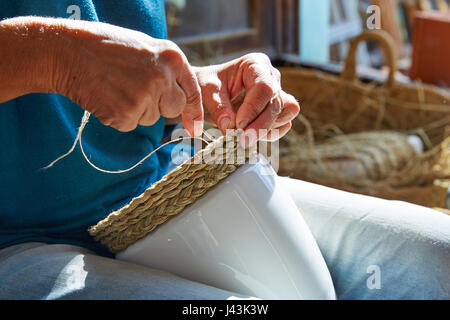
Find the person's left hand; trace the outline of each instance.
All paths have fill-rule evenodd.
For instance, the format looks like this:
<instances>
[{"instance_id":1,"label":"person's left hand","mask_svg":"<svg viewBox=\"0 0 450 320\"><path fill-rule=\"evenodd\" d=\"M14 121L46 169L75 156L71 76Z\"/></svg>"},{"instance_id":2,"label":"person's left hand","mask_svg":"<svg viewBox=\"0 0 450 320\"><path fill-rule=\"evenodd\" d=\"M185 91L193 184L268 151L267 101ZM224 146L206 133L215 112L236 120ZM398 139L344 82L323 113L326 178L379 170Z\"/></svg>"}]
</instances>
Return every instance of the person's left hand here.
<instances>
[{"instance_id":1,"label":"person's left hand","mask_svg":"<svg viewBox=\"0 0 450 320\"><path fill-rule=\"evenodd\" d=\"M206 116L224 132L227 129L242 128L246 134L246 145L252 145L258 140L274 141L280 138L288 132L291 127L291 121L299 114L300 106L293 96L282 91L279 71L272 66L270 60L266 55L259 53L252 53L223 64L203 67L193 67L200 86ZM235 110L232 104L232 100L243 92L245 90L245 96L239 108ZM249 133L252 128L256 131L256 136Z\"/></svg>"}]
</instances>

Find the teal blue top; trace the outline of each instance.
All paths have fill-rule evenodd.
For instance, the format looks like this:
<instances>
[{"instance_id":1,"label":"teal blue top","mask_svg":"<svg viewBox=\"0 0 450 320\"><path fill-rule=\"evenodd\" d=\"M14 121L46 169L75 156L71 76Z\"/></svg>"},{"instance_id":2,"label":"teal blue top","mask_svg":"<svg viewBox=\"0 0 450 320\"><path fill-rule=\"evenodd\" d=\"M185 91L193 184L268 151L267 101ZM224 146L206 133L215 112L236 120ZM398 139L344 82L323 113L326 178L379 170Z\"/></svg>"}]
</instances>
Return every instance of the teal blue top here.
<instances>
[{"instance_id":1,"label":"teal blue top","mask_svg":"<svg viewBox=\"0 0 450 320\"><path fill-rule=\"evenodd\" d=\"M166 174L171 148L164 148L131 172L122 174L108 174L97 171L85 161L78 146L72 154L47 170L39 170L67 151L75 139L83 112L79 106L63 96L56 94L31 94L0 104L0 248L23 242L34 241L80 245L102 254L108 255L106 248L95 242L85 230L128 202ZM81 20L100 21L140 31L157 38L167 38L164 5L163 0L47 0L43 1L29 0L1 0L0 5L0 19L28 15L66 18L79 13ZM91 116L83 134L83 147L92 162L104 169L115 170L128 168L160 145L161 139L170 134L171 127L166 127L162 118L152 127L139 127L132 132L122 133L100 123L95 117Z\"/></svg>"}]
</instances>

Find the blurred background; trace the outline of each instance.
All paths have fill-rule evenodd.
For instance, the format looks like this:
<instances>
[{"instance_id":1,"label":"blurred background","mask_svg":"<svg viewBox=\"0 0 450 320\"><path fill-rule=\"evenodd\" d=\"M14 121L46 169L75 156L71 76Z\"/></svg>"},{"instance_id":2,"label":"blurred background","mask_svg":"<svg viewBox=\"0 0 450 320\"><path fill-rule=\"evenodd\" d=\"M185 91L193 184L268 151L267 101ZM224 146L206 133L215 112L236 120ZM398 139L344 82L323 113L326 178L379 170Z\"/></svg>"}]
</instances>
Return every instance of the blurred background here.
<instances>
[{"instance_id":1,"label":"blurred background","mask_svg":"<svg viewBox=\"0 0 450 320\"><path fill-rule=\"evenodd\" d=\"M278 60L327 65L331 68L341 65L348 53L349 40L369 28L381 28L391 35L396 45L399 73L409 76L413 69L412 78L419 78L423 81L448 86L450 82L450 76L435 75L416 67L414 63L419 64L422 57L418 56L413 62L413 50L422 45L426 41L445 41L442 37L450 33L448 20L446 27L442 28L432 24L437 19L449 19L449 0L205 0L165 0L169 37L181 46L193 64L200 65L222 62L252 51L264 52L272 58L275 64ZM372 68L379 69L383 67L383 54L375 44L367 43L358 48L358 64L361 71L370 73ZM448 64L447 56L441 58L446 61L427 61L436 65ZM418 37L414 38L415 21L420 19ZM379 11L371 9L374 5L378 7Z\"/></svg>"}]
</instances>

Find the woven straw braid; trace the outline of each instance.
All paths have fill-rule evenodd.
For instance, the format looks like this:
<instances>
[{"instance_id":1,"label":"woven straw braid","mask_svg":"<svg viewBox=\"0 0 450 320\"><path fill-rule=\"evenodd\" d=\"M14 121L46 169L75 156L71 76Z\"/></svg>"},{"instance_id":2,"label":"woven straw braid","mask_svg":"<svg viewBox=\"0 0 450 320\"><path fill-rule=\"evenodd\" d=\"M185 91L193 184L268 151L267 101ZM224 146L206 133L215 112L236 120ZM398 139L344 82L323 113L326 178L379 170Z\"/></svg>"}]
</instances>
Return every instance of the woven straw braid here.
<instances>
[{"instance_id":1,"label":"woven straw braid","mask_svg":"<svg viewBox=\"0 0 450 320\"><path fill-rule=\"evenodd\" d=\"M242 161L234 161L227 163L226 159L235 159L239 145L235 133L220 138L210 144L191 158L169 173L125 206L118 210L88 229L89 233L98 241L107 246L113 254L123 250L145 236L172 216L181 212L219 182L235 171ZM208 164L201 160L208 155ZM233 148L225 148L225 144ZM218 164L216 160L223 162Z\"/></svg>"}]
</instances>

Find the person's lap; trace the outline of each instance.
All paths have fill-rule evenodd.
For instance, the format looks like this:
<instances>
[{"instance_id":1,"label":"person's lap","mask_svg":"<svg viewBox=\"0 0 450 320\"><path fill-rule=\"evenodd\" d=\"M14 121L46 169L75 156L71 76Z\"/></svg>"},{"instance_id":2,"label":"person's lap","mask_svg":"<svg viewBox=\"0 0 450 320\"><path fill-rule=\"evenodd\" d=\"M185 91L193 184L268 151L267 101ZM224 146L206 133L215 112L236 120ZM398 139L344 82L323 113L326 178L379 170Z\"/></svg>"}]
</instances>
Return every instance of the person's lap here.
<instances>
[{"instance_id":1,"label":"person's lap","mask_svg":"<svg viewBox=\"0 0 450 320\"><path fill-rule=\"evenodd\" d=\"M116 300L127 299L150 300L188 299L197 300L247 298L241 295L183 279L165 272L109 258L98 256L83 248L70 245L50 245L42 243L32 242L13 246L0 251L0 299L112 299Z\"/></svg>"},{"instance_id":2,"label":"person's lap","mask_svg":"<svg viewBox=\"0 0 450 320\"><path fill-rule=\"evenodd\" d=\"M279 181L291 195L317 241L332 276L338 299L450 299L450 216L435 210L399 201L390 201L346 192L298 180L279 177Z\"/></svg>"},{"instance_id":3,"label":"person's lap","mask_svg":"<svg viewBox=\"0 0 450 320\"><path fill-rule=\"evenodd\" d=\"M385 200L353 194L289 178L280 178L276 180L289 192L315 237L331 273L338 298L343 299L449 299L450 277L450 217L434 210L402 202ZM243 296L177 277L168 273L96 255L83 248L67 245L48 245L41 243L26 243L0 250L0 299L226 299Z\"/></svg>"}]
</instances>

